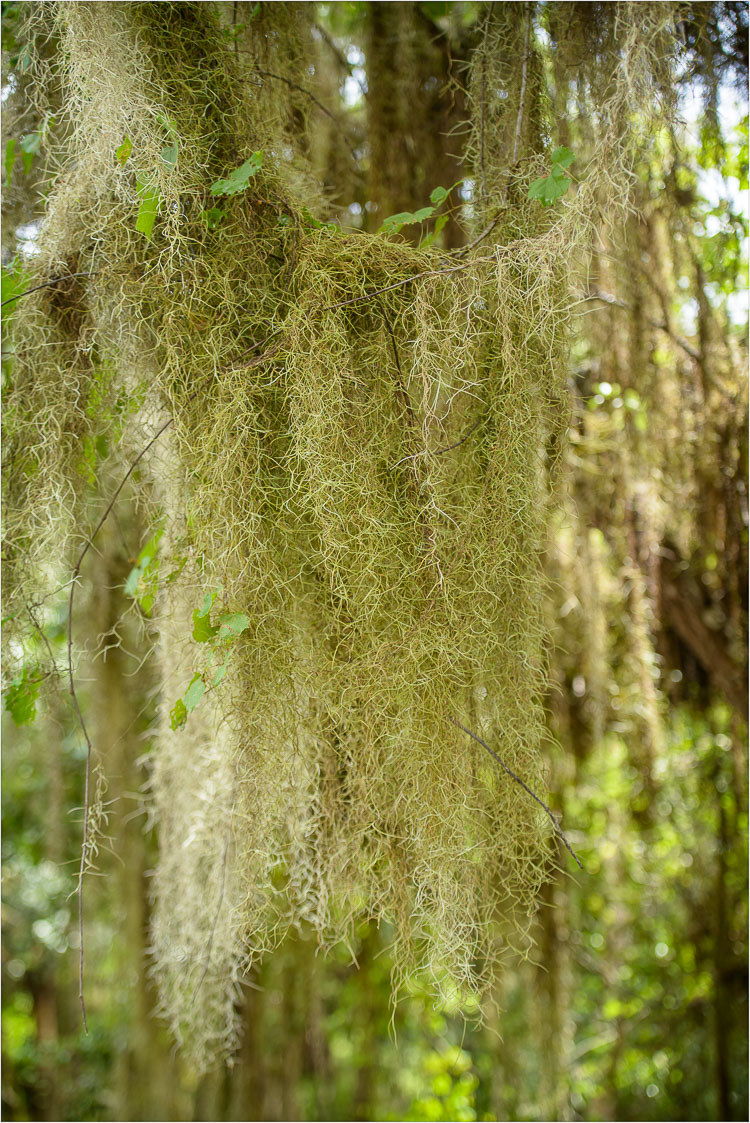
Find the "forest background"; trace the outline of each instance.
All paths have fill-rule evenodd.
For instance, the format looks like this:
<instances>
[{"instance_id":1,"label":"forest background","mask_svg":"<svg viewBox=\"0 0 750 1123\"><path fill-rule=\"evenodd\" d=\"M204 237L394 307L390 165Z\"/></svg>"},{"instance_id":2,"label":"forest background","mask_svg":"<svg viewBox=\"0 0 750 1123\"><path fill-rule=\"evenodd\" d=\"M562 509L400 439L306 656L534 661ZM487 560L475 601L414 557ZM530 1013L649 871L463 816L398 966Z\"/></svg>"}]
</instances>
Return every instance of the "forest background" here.
<instances>
[{"instance_id":1,"label":"forest background","mask_svg":"<svg viewBox=\"0 0 750 1123\"><path fill-rule=\"evenodd\" d=\"M3 1111L5 1119L414 1119L747 1119L747 191L748 187L747 6L729 2L680 5L675 123L653 132L636 159L632 209L616 230L592 229L591 262L574 294L566 378L569 418L544 554L550 683L546 700L548 797L585 869L578 871L561 846L549 853L528 955L506 957L483 1022L461 990L436 1001L416 971L392 1005L393 930L362 921L352 943L319 955L311 929L299 924L249 975L236 1003L241 1029L236 1056L197 1071L159 1018L150 957L151 882L160 840L149 789L160 693L149 663L154 538L138 500L139 477L123 492L82 591L75 636L81 706L91 718L107 788L96 869L86 880L87 1036L82 1033L78 997L75 873L80 859L82 780L86 750L64 682L67 590L23 605L24 630L16 634L11 602L3 667ZM307 28L310 53L300 78L279 75L250 58L250 78L271 98L285 96L309 133L309 157L324 191L308 214L309 226L380 232L397 241L459 252L470 240L479 188L464 147L470 99L467 64L483 50L492 20L505 19L523 47L512 60L517 93L522 58L534 59L543 89L536 200L527 175L516 207L564 208L577 186L597 107L580 76L598 51L618 52L616 4L484 4L459 2L284 5ZM34 59L60 49L49 32L24 21L29 5L3 2L3 390L14 390L19 347L13 328L35 274L39 225L54 176L56 114L39 112ZM79 446L78 469L89 524L99 516L128 460L88 435ZM274 4L213 4L228 50L237 53ZM50 587L69 582L73 555L47 562ZM223 222L220 197L204 222Z\"/></svg>"}]
</instances>

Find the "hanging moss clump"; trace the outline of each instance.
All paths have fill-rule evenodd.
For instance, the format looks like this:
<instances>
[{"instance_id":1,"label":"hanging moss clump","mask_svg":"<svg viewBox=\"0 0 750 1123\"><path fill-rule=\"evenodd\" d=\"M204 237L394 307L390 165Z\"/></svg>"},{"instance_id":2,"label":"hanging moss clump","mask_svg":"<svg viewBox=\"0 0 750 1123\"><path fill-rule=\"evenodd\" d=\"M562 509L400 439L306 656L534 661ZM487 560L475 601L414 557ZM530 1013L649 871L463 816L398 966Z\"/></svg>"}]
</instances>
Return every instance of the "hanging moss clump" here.
<instances>
[{"instance_id":1,"label":"hanging moss clump","mask_svg":"<svg viewBox=\"0 0 750 1123\"><path fill-rule=\"evenodd\" d=\"M565 385L571 273L605 196L627 188L624 111L646 114L653 91L652 61L663 56L672 6L613 4L603 100L591 127L599 130L579 190L557 209L528 198L528 184L547 170L544 69L529 5L490 5L470 84L474 201L466 207L467 245L458 255L330 225L307 166L312 5L261 4L233 23L235 4L28 4L29 30L60 39L52 70L36 69L40 93L59 81L65 92L55 179L34 265L40 279L82 273L72 290L50 287L27 297L18 313L18 354L7 399L14 506L7 528L18 598L39 582L45 555L74 556L77 533L92 520L79 449L104 437L125 468L168 416L173 423L141 462L140 500L159 540L152 624L163 684L151 786L161 854L154 878L153 954L162 1007L179 1038L202 1060L233 1043L236 990L247 970L292 927L310 925L322 946L350 938L356 923L368 917L392 926L398 987L417 970L440 992L481 995L506 945L523 946L550 854L552 827L544 810L461 726L480 736L530 790L543 794L545 647L541 553L567 414ZM508 71L511 50L521 54L523 70Z\"/></svg>"}]
</instances>

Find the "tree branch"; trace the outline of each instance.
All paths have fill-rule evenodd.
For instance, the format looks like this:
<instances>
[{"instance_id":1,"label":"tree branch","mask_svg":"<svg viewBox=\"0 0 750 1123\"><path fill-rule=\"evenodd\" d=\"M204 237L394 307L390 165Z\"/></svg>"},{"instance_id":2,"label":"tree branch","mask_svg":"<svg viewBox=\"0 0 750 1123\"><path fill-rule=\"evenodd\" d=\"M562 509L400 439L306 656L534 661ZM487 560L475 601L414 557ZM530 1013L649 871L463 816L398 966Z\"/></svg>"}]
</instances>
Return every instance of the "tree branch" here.
<instances>
[{"instance_id":1,"label":"tree branch","mask_svg":"<svg viewBox=\"0 0 750 1123\"><path fill-rule=\"evenodd\" d=\"M500 765L505 772L519 785L541 806L548 816L557 834L578 865L580 869L584 871L584 866L572 848L553 813L546 803L530 789L528 785L514 772L510 769L500 757L483 739L452 717L449 717L450 721L482 746Z\"/></svg>"}]
</instances>

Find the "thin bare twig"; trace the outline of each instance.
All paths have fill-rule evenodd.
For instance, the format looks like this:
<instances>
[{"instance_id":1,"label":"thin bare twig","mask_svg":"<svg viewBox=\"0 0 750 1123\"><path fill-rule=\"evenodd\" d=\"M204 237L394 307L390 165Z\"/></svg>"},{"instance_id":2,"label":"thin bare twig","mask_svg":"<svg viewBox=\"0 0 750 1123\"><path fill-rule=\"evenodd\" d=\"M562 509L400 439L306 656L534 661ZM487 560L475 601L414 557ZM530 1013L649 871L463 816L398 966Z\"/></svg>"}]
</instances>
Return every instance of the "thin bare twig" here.
<instances>
[{"instance_id":1,"label":"thin bare twig","mask_svg":"<svg viewBox=\"0 0 750 1123\"><path fill-rule=\"evenodd\" d=\"M90 778L93 747L78 699L74 681L72 651L72 626L75 591L83 562L99 532L109 516L119 495L138 464L154 443L173 422L174 418L170 417L157 431L131 464L114 493L106 509L79 555L72 575L68 608L67 653L69 688L77 718L87 746L84 780L83 831L82 845L77 887L79 951L79 996L84 1032L88 1034L86 1011L83 989L84 955L83 922L83 879L86 868L89 840Z\"/></svg>"},{"instance_id":2,"label":"thin bare twig","mask_svg":"<svg viewBox=\"0 0 750 1123\"><path fill-rule=\"evenodd\" d=\"M394 331L389 317L377 293L375 298L380 309L383 320L389 336L397 373L396 381L398 393L403 405L411 428L416 431L417 421L413 411L403 374Z\"/></svg>"},{"instance_id":3,"label":"thin bare twig","mask_svg":"<svg viewBox=\"0 0 750 1123\"><path fill-rule=\"evenodd\" d=\"M442 269L424 271L374 291L323 307L320 311L328 311L370 300L387 292L392 291L424 277L445 275L457 272L477 264L492 261L493 257L474 258L468 262Z\"/></svg>"},{"instance_id":4,"label":"thin bare twig","mask_svg":"<svg viewBox=\"0 0 750 1123\"><path fill-rule=\"evenodd\" d=\"M92 532L86 540L76 562L71 579L68 609L67 634L67 664L70 692L78 722L84 737L87 749L85 762L82 843L76 893L78 909L79 963L79 996L84 1032L88 1034L86 1010L84 995L83 884L89 845L90 782L93 747L76 691L73 668L72 643L73 615L75 592L83 563L97 536L114 509L115 504L125 485L144 456L169 427L174 423L175 415L171 415L160 427L131 463L114 492L104 512ZM237 358L242 359L253 350L263 347L284 329L278 329L248 348ZM187 399L185 405L193 401L213 375L206 375ZM228 367L216 373L221 374L238 368ZM268 356L259 356L259 363Z\"/></svg>"},{"instance_id":5,"label":"thin bare twig","mask_svg":"<svg viewBox=\"0 0 750 1123\"><path fill-rule=\"evenodd\" d=\"M646 321L650 327L663 332L692 359L701 366L703 366L701 355L695 347L671 328L668 323L650 318ZM599 290L588 293L581 298L581 302L599 301L607 305L629 311L633 310L632 305L627 302L608 293ZM722 392L729 396L730 392L715 375L709 372L709 377Z\"/></svg>"},{"instance_id":6,"label":"thin bare twig","mask_svg":"<svg viewBox=\"0 0 750 1123\"><path fill-rule=\"evenodd\" d=\"M522 69L522 76L518 111L515 129L514 144L511 166L515 166L517 162L519 153L526 93L531 25L531 3L525 3L526 15L525 42Z\"/></svg>"},{"instance_id":7,"label":"thin bare twig","mask_svg":"<svg viewBox=\"0 0 750 1123\"><path fill-rule=\"evenodd\" d=\"M2 301L0 305L2 307L23 297L30 294L63 281L81 277L88 277L97 275L98 271L90 272L79 272L71 274L62 275L23 291Z\"/></svg>"},{"instance_id":8,"label":"thin bare twig","mask_svg":"<svg viewBox=\"0 0 750 1123\"><path fill-rule=\"evenodd\" d=\"M462 438L450 445L433 451L426 450L409 455L404 457L393 465L391 470L408 460L421 456L431 455L436 456L442 455L462 445L476 429L482 421L481 415L472 425Z\"/></svg>"},{"instance_id":9,"label":"thin bare twig","mask_svg":"<svg viewBox=\"0 0 750 1123\"><path fill-rule=\"evenodd\" d=\"M480 737L451 716L450 721L482 746L500 765L507 774L518 784L541 806L548 816L561 840L582 871L585 868L571 846L548 805L539 797L531 789L517 774L510 769L496 752Z\"/></svg>"},{"instance_id":10,"label":"thin bare twig","mask_svg":"<svg viewBox=\"0 0 750 1123\"><path fill-rule=\"evenodd\" d=\"M485 108L486 86L486 53L490 16L490 10L488 6L485 24L481 56L481 67L480 106L479 141L480 153L481 194L483 201L486 197L485 150Z\"/></svg>"},{"instance_id":11,"label":"thin bare twig","mask_svg":"<svg viewBox=\"0 0 750 1123\"><path fill-rule=\"evenodd\" d=\"M483 418L480 416L474 423L461 439L448 446L436 450L433 454L434 456L442 455L462 445L477 428L481 422Z\"/></svg>"},{"instance_id":12,"label":"thin bare twig","mask_svg":"<svg viewBox=\"0 0 750 1123\"><path fill-rule=\"evenodd\" d=\"M505 208L501 208L497 213L488 226L470 243L453 251L456 256L464 255L481 243L496 227L504 213Z\"/></svg>"},{"instance_id":13,"label":"thin bare twig","mask_svg":"<svg viewBox=\"0 0 750 1123\"><path fill-rule=\"evenodd\" d=\"M357 160L357 154L342 124L335 114L326 107L312 92L289 79L284 76L267 71L256 66L256 73L261 76L277 80L308 97L320 110L326 117L330 119L340 133L353 159Z\"/></svg>"}]
</instances>

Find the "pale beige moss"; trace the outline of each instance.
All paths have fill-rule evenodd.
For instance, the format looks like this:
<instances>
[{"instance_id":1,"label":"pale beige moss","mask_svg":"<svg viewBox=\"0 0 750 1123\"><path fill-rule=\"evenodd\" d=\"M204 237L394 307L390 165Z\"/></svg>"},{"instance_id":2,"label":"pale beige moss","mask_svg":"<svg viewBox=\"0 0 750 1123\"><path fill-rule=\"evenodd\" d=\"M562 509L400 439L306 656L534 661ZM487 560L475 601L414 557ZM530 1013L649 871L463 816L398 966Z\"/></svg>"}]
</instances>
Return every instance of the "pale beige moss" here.
<instances>
[{"instance_id":1,"label":"pale beige moss","mask_svg":"<svg viewBox=\"0 0 750 1123\"><path fill-rule=\"evenodd\" d=\"M395 987L420 970L440 993L483 995L505 943L524 945L550 853L550 824L543 811L452 719L471 725L533 790L544 793L545 584L540 563L556 459L567 422L565 382L569 281L604 193L623 195L628 179L620 137L624 105L643 113L649 59L670 18L668 4L659 23L652 5L617 5L624 63L613 72L611 102L601 108L602 135L582 187L554 213L545 213L520 190L544 160L530 151L523 107L514 202L496 228L467 258L452 258L384 238L314 227L304 213L316 208L304 157L306 101L289 86L258 82L254 59L295 82L309 47L306 5L262 5L262 21L248 20L237 53L210 5L63 3L35 8L33 18L55 20L71 130L41 237L40 275L75 260L96 274L81 287L81 317L60 327L49 292L27 300L21 314L24 347L11 400L13 438L40 469L24 483L26 503L14 528L20 551L29 528L69 546L77 508L76 441L106 424L119 439L113 401L140 437L158 404L175 419L162 453L145 460L164 524L160 573L183 568L174 582L162 584L157 614L163 692L152 788L161 849L155 884L153 951L162 1011L201 1063L233 1043L235 993L244 971L294 925L311 924L323 946L348 938L363 915L394 925ZM195 672L205 669L206 647L191 640L192 614L206 591L218 591L215 609L245 613L249 625L232 648L228 675L174 733L168 714ZM263 168L247 191L232 199L211 199L207 186L262 148ZM163 201L150 243L136 229L137 179L148 176ZM484 152L488 185L507 183L501 155ZM226 213L216 230L207 230L199 212L216 204ZM175 129L180 148L172 170L159 156ZM113 155L127 134L134 152L122 167ZM503 44L487 35L483 59L490 65ZM524 95L538 99L539 71Z\"/></svg>"}]
</instances>

